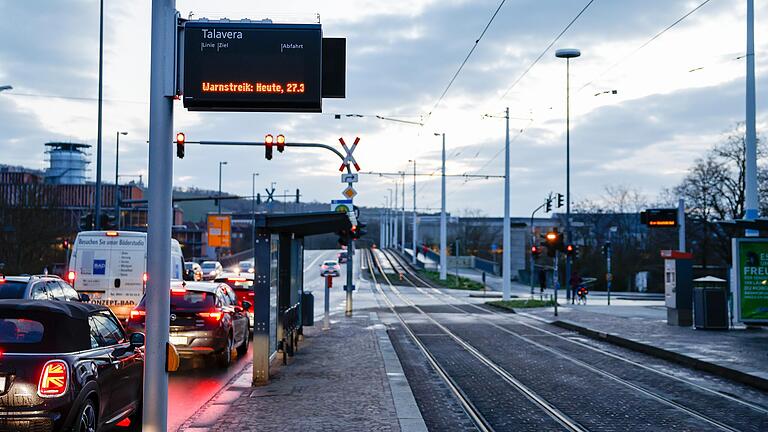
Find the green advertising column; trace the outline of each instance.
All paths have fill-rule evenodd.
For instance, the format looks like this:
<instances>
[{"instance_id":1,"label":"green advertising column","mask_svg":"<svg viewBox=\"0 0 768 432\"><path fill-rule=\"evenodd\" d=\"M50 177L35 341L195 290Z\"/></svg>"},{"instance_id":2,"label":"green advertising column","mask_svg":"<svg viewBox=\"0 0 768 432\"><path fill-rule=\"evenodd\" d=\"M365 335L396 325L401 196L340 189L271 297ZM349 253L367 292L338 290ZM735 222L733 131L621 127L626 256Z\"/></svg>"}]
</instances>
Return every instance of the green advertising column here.
<instances>
[{"instance_id":1,"label":"green advertising column","mask_svg":"<svg viewBox=\"0 0 768 432\"><path fill-rule=\"evenodd\" d=\"M768 323L768 239L733 239L733 267L736 271L735 277L737 285L736 295L737 309L736 314L738 321L748 324Z\"/></svg>"}]
</instances>

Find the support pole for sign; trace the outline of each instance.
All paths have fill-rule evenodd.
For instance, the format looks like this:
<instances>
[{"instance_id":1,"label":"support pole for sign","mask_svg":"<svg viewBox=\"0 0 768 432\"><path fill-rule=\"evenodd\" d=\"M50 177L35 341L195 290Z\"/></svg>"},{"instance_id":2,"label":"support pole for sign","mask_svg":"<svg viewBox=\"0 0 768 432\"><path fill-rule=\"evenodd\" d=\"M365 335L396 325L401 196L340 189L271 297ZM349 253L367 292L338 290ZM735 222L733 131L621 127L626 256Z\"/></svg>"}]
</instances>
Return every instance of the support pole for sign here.
<instances>
[{"instance_id":1,"label":"support pole for sign","mask_svg":"<svg viewBox=\"0 0 768 432\"><path fill-rule=\"evenodd\" d=\"M400 208L401 216L401 237L400 250L404 255L405 249L406 234L405 213L405 172L402 172L401 175L402 186L401 191L401 210Z\"/></svg>"},{"instance_id":2,"label":"support pole for sign","mask_svg":"<svg viewBox=\"0 0 768 432\"><path fill-rule=\"evenodd\" d=\"M554 266L553 272L554 274L554 316L558 316L558 293L560 286L559 271L558 267L559 257L559 251L557 250L555 251Z\"/></svg>"},{"instance_id":3,"label":"support pole for sign","mask_svg":"<svg viewBox=\"0 0 768 432\"><path fill-rule=\"evenodd\" d=\"M502 294L503 300L509 300L511 293L511 233L510 210L510 148L509 125L509 108L507 107L505 111L505 118L506 122L505 131L505 164L504 195L503 238L502 275L503 279L502 288ZM533 271L530 278L533 279Z\"/></svg>"},{"instance_id":4,"label":"support pole for sign","mask_svg":"<svg viewBox=\"0 0 768 432\"><path fill-rule=\"evenodd\" d=\"M755 61L754 38L754 0L747 0L747 33L746 62L746 87L745 150L745 220L755 220L759 214L759 204L757 174L756 103ZM759 237L759 231L750 229L744 232L747 237Z\"/></svg>"},{"instance_id":5,"label":"support pole for sign","mask_svg":"<svg viewBox=\"0 0 768 432\"><path fill-rule=\"evenodd\" d=\"M351 317L353 313L353 302L352 291L354 290L353 279L353 272L354 268L353 259L355 252L354 241L350 239L348 243L348 250L347 273L346 296L346 307L345 314L347 317Z\"/></svg>"},{"instance_id":6,"label":"support pole for sign","mask_svg":"<svg viewBox=\"0 0 768 432\"><path fill-rule=\"evenodd\" d=\"M685 219L685 203L684 199L679 199L678 206L678 213L677 217L678 221L678 250L682 252L686 252Z\"/></svg>"},{"instance_id":7,"label":"support pole for sign","mask_svg":"<svg viewBox=\"0 0 768 432\"><path fill-rule=\"evenodd\" d=\"M439 280L447 280L447 226L446 203L446 170L445 137L445 133L442 133L442 163L441 186L441 204L440 227L440 271Z\"/></svg>"},{"instance_id":8,"label":"support pole for sign","mask_svg":"<svg viewBox=\"0 0 768 432\"><path fill-rule=\"evenodd\" d=\"M412 257L412 263L415 267L417 263L417 250L418 244L417 237L417 207L416 200L417 196L416 185L416 160L413 160L413 214L412 241L413 252Z\"/></svg>"},{"instance_id":9,"label":"support pole for sign","mask_svg":"<svg viewBox=\"0 0 768 432\"><path fill-rule=\"evenodd\" d=\"M172 144L173 110L173 85L176 20L175 0L153 0L152 4L149 148L148 220L147 241L147 265L148 277L146 293L146 337L143 394L143 419L142 430L146 432L163 432L167 431L168 376L166 370L166 354L169 332L170 296L170 260L172 209L173 148Z\"/></svg>"},{"instance_id":10,"label":"support pole for sign","mask_svg":"<svg viewBox=\"0 0 768 432\"><path fill-rule=\"evenodd\" d=\"M330 298L329 300L330 294L330 287L332 286L332 282L333 276L328 275L326 278L324 290L324 311L323 326L323 330L330 330Z\"/></svg>"}]
</instances>

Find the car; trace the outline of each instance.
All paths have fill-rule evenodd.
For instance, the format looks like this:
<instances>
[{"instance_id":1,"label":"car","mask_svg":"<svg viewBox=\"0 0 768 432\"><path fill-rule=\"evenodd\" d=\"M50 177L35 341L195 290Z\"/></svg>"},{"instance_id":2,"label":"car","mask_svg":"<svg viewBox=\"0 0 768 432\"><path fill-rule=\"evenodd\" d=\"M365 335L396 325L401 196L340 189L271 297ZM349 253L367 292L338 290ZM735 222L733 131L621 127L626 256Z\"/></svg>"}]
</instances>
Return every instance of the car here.
<instances>
[{"instance_id":1,"label":"car","mask_svg":"<svg viewBox=\"0 0 768 432\"><path fill-rule=\"evenodd\" d=\"M246 355L250 341L250 327L246 309L252 308L252 303L245 301L239 306L234 292L227 284L210 282L187 282L173 281L170 287L170 329L169 342L173 344L182 359L203 356L216 361L218 367L227 368L232 362L232 350L236 349L239 356ZM139 304L131 311L127 326L132 331L143 331L146 312L144 297Z\"/></svg>"},{"instance_id":2,"label":"car","mask_svg":"<svg viewBox=\"0 0 768 432\"><path fill-rule=\"evenodd\" d=\"M329 260L323 262L320 266L320 277L331 276L340 276L340 266L338 262L333 260Z\"/></svg>"},{"instance_id":3,"label":"car","mask_svg":"<svg viewBox=\"0 0 768 432\"><path fill-rule=\"evenodd\" d=\"M199 281L203 279L203 272L202 268L198 263L192 262L184 262L185 271L184 280L193 281Z\"/></svg>"},{"instance_id":4,"label":"car","mask_svg":"<svg viewBox=\"0 0 768 432\"><path fill-rule=\"evenodd\" d=\"M253 261L240 261L238 265L238 269L239 273L249 273L253 274L255 271L255 265Z\"/></svg>"},{"instance_id":5,"label":"car","mask_svg":"<svg viewBox=\"0 0 768 432\"><path fill-rule=\"evenodd\" d=\"M203 273L203 280L209 281L213 280L218 277L223 273L223 268L220 262L216 261L204 261L201 266Z\"/></svg>"},{"instance_id":6,"label":"car","mask_svg":"<svg viewBox=\"0 0 768 432\"><path fill-rule=\"evenodd\" d=\"M117 425L140 431L141 424L144 357L142 349L145 338L143 332L127 335L114 314L106 306L77 302L67 302L47 300L0 300L0 347L2 354L0 365L0 431L93 431L107 429Z\"/></svg>"},{"instance_id":7,"label":"car","mask_svg":"<svg viewBox=\"0 0 768 432\"><path fill-rule=\"evenodd\" d=\"M73 288L58 276L51 275L7 276L0 275L0 299L23 299L46 300L73 301L88 301L89 297L84 294L80 294Z\"/></svg>"},{"instance_id":8,"label":"car","mask_svg":"<svg viewBox=\"0 0 768 432\"><path fill-rule=\"evenodd\" d=\"M254 323L253 301L255 294L253 289L254 277L254 273L243 273L239 274L225 274L213 281L215 282L227 284L234 292L238 303L237 304L245 309L248 315L250 327L252 330ZM243 302L248 302L250 307L248 308L243 307Z\"/></svg>"},{"instance_id":9,"label":"car","mask_svg":"<svg viewBox=\"0 0 768 432\"><path fill-rule=\"evenodd\" d=\"M341 251L337 254L337 259L339 263L344 263L348 262L348 252L345 250Z\"/></svg>"}]
</instances>

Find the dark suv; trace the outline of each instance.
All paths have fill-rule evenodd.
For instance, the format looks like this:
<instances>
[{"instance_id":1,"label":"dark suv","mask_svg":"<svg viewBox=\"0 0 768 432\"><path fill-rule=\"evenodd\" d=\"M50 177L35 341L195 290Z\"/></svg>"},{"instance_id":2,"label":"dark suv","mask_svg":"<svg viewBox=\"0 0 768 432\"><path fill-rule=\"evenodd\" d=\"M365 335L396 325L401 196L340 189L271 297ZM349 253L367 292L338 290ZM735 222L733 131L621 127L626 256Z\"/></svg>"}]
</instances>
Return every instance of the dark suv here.
<instances>
[{"instance_id":1,"label":"dark suv","mask_svg":"<svg viewBox=\"0 0 768 432\"><path fill-rule=\"evenodd\" d=\"M6 276L0 275L0 299L24 299L47 300L74 301L87 301L87 296L79 294L74 288L57 276L51 275L15 276Z\"/></svg>"},{"instance_id":2,"label":"dark suv","mask_svg":"<svg viewBox=\"0 0 768 432\"><path fill-rule=\"evenodd\" d=\"M127 338L121 325L109 309L103 306L83 303L42 300L0 300L0 413L0 431L93 431L117 425L126 426L139 430L141 426L141 403L144 359L140 348L144 342L144 335L139 333Z\"/></svg>"},{"instance_id":3,"label":"dark suv","mask_svg":"<svg viewBox=\"0 0 768 432\"><path fill-rule=\"evenodd\" d=\"M236 348L239 356L245 355L250 341L249 322L246 310L253 305L247 301L239 305L232 289L224 283L202 282L172 282L170 297L170 329L169 342L173 344L181 357L207 356L215 359L220 367L226 368L230 365L232 358L232 350ZM129 330L143 331L146 311L144 297L139 304L131 311L128 323Z\"/></svg>"}]
</instances>

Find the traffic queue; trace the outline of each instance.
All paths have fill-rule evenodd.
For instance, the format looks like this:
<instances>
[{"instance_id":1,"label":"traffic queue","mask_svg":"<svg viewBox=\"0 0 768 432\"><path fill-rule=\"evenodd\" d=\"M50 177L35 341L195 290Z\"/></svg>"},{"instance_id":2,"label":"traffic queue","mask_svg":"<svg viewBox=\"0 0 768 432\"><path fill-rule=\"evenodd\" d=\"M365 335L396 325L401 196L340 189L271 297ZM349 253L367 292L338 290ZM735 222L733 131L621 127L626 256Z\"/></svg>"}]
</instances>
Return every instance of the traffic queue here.
<instances>
[{"instance_id":1,"label":"traffic queue","mask_svg":"<svg viewBox=\"0 0 768 432\"><path fill-rule=\"evenodd\" d=\"M146 252L146 233L115 231L86 231L80 233L74 243L65 279L54 275L0 275L0 431L93 431L116 428L120 430L141 430L145 327ZM201 357L222 368L230 366L234 355L244 356L248 350L253 324L253 267L243 261L233 273L224 273L217 261L212 274L205 274L201 267L185 266L179 243L174 240L171 245L170 328L169 339L177 360Z\"/></svg>"}]
</instances>

